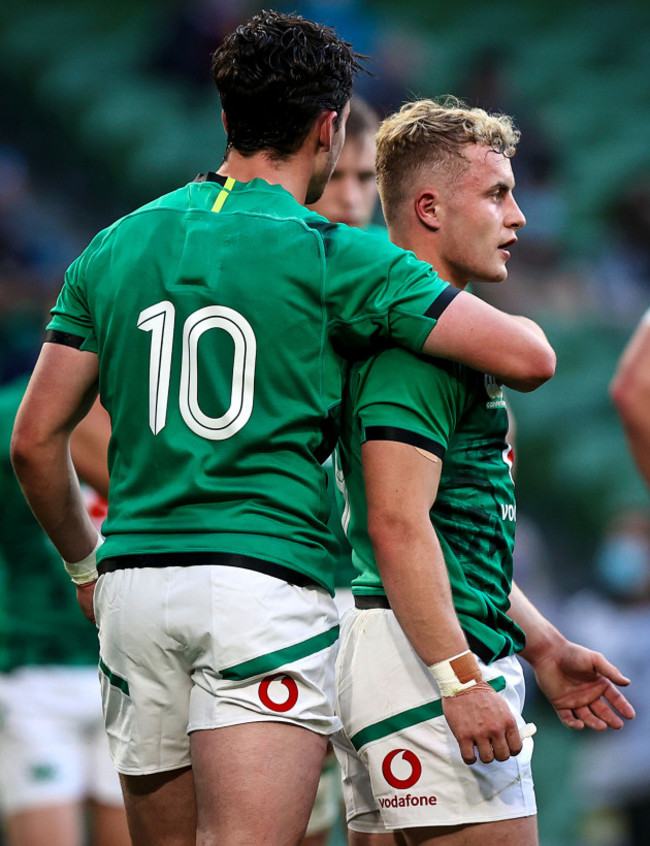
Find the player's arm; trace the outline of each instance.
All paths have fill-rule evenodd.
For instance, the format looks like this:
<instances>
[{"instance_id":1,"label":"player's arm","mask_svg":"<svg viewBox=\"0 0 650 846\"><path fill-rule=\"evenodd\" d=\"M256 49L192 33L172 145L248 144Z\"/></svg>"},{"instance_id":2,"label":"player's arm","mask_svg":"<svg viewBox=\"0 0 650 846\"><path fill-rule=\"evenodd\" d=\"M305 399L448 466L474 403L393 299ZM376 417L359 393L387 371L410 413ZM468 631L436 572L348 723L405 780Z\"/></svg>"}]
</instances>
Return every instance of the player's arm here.
<instances>
[{"instance_id":1,"label":"player's arm","mask_svg":"<svg viewBox=\"0 0 650 846\"><path fill-rule=\"evenodd\" d=\"M530 319L505 313L469 293L461 291L449 302L440 315L435 326L424 343L423 351L429 354L458 361L478 371L491 374L502 383L518 391L532 391L552 377L555 371L556 356L542 329Z\"/></svg>"},{"instance_id":2,"label":"player's arm","mask_svg":"<svg viewBox=\"0 0 650 846\"><path fill-rule=\"evenodd\" d=\"M97 398L88 413L73 430L70 441L70 450L73 463L79 477L104 498L108 498L109 476L107 458L108 444L111 432L109 416Z\"/></svg>"},{"instance_id":3,"label":"player's arm","mask_svg":"<svg viewBox=\"0 0 650 846\"><path fill-rule=\"evenodd\" d=\"M45 343L41 352L15 421L12 439L11 454L16 474L28 502L37 519L51 539L65 561L75 563L83 561L93 553L98 541L98 533L87 512L70 453L70 437L74 428L90 409L97 395L98 363L96 354L53 343ZM92 617L92 590L78 588L78 597L86 616Z\"/></svg>"},{"instance_id":4,"label":"player's arm","mask_svg":"<svg viewBox=\"0 0 650 846\"><path fill-rule=\"evenodd\" d=\"M624 427L630 448L638 468L646 483L650 488L650 310L648 310L630 339L621 356L610 386L610 392Z\"/></svg>"},{"instance_id":5,"label":"player's arm","mask_svg":"<svg viewBox=\"0 0 650 846\"><path fill-rule=\"evenodd\" d=\"M521 655L531 664L539 687L552 705L565 726L576 729L587 727L600 731L610 728L620 729L625 723L620 715L631 720L635 715L634 709L616 685L628 686L629 680L600 653L567 640L513 582L509 615L526 633L526 646Z\"/></svg>"},{"instance_id":6,"label":"player's arm","mask_svg":"<svg viewBox=\"0 0 650 846\"><path fill-rule=\"evenodd\" d=\"M482 761L504 760L521 750L521 741L515 720L504 700L483 681L477 662L468 650L467 642L455 612L446 566L438 538L430 520L429 510L436 497L442 464L440 459L409 444L390 441L370 440L362 445L362 460L368 510L368 528L383 585L398 621L419 657L435 672L448 669L449 660L464 653L461 663L451 661L452 672L458 667L458 681L471 684L460 692L452 693L457 687L455 683L443 698L443 710L467 764L476 761L475 746Z\"/></svg>"}]
</instances>

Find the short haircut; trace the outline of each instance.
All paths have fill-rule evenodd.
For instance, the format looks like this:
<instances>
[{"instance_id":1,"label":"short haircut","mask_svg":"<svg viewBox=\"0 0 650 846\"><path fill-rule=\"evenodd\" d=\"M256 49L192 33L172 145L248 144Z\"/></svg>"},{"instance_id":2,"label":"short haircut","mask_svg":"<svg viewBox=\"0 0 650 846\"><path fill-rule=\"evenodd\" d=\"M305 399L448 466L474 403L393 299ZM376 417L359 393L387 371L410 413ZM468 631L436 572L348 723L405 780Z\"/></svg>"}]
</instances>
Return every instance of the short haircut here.
<instances>
[{"instance_id":1,"label":"short haircut","mask_svg":"<svg viewBox=\"0 0 650 846\"><path fill-rule=\"evenodd\" d=\"M469 107L457 98L449 96L438 102L429 98L405 104L400 110L389 116L381 123L377 136L377 181L386 222L394 220L397 210L406 197L413 176L418 174L425 168L429 171L443 165L445 178L454 180L469 166L462 149L469 144L483 144L508 157L514 156L521 135L510 116L490 113L482 109Z\"/></svg>"},{"instance_id":2,"label":"short haircut","mask_svg":"<svg viewBox=\"0 0 650 846\"><path fill-rule=\"evenodd\" d=\"M219 92L228 127L228 150L233 148L243 155L250 155L263 150L278 158L287 158L299 149L317 118L324 111L336 111L340 115L350 99L355 75L362 67L359 60L366 58L355 53L350 44L340 39L333 29L305 19L297 15L288 15L272 11L261 11L228 35L212 57L212 73Z\"/></svg>"},{"instance_id":3,"label":"short haircut","mask_svg":"<svg viewBox=\"0 0 650 846\"><path fill-rule=\"evenodd\" d=\"M372 134L374 136L378 129L380 122L379 115L369 103L361 97L357 95L353 95L350 102L350 112L346 126L346 140L356 140L368 134Z\"/></svg>"}]
</instances>

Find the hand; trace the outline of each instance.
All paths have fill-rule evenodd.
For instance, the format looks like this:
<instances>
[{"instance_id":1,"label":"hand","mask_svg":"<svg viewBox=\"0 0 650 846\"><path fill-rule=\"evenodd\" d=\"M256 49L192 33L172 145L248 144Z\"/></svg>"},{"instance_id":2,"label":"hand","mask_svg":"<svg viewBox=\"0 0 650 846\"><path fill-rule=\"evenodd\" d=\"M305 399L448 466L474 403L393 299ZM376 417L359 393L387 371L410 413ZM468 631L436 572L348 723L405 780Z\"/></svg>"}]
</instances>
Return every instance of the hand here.
<instances>
[{"instance_id":1,"label":"hand","mask_svg":"<svg viewBox=\"0 0 650 846\"><path fill-rule=\"evenodd\" d=\"M444 714L451 729L458 742L463 760L467 764L475 763L477 759L474 749L476 747L481 761L487 764L494 760L505 761L512 755L518 755L522 748L522 742L515 717L504 699L485 682L480 682L459 694L442 699Z\"/></svg>"},{"instance_id":2,"label":"hand","mask_svg":"<svg viewBox=\"0 0 650 846\"><path fill-rule=\"evenodd\" d=\"M97 580L81 585L77 585L77 600L85 617L94 624L96 624L94 613L93 596L94 598L94 590Z\"/></svg>"},{"instance_id":3,"label":"hand","mask_svg":"<svg viewBox=\"0 0 650 846\"><path fill-rule=\"evenodd\" d=\"M630 681L600 653L565 640L560 647L533 664L533 669L539 687L556 711L563 724L569 728L581 730L586 726L601 732L609 728L620 729L625 723L619 714L627 720L635 717L634 709L616 685L626 686Z\"/></svg>"}]
</instances>

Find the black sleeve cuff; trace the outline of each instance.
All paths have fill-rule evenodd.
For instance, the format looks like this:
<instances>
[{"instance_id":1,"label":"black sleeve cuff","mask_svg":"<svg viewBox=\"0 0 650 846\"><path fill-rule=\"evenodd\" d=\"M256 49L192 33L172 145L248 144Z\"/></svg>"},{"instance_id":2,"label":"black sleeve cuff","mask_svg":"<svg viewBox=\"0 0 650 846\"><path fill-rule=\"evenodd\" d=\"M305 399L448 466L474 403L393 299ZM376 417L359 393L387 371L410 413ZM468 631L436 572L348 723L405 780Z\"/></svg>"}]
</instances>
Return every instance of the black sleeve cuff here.
<instances>
[{"instance_id":1,"label":"black sleeve cuff","mask_svg":"<svg viewBox=\"0 0 650 846\"><path fill-rule=\"evenodd\" d=\"M369 426L364 429L366 441L390 441L404 443L417 447L433 454L443 460L446 450L444 447L435 441L412 431L398 427L386 426Z\"/></svg>"},{"instance_id":2,"label":"black sleeve cuff","mask_svg":"<svg viewBox=\"0 0 650 846\"><path fill-rule=\"evenodd\" d=\"M69 333L56 330L46 330L44 342L54 343L80 349L86 339L84 337Z\"/></svg>"},{"instance_id":3,"label":"black sleeve cuff","mask_svg":"<svg viewBox=\"0 0 650 846\"><path fill-rule=\"evenodd\" d=\"M425 316L437 320L448 305L461 291L450 284L433 302L425 313Z\"/></svg>"}]
</instances>

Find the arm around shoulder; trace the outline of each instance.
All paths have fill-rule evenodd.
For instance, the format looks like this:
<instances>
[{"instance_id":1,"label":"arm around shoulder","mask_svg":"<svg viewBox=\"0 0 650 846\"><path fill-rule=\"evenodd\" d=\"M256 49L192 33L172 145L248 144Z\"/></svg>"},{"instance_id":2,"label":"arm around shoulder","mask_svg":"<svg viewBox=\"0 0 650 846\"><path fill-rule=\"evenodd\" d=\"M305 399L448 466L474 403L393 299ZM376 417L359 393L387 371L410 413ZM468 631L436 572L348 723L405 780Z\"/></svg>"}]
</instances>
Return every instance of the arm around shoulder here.
<instances>
[{"instance_id":1,"label":"arm around shoulder","mask_svg":"<svg viewBox=\"0 0 650 846\"><path fill-rule=\"evenodd\" d=\"M555 375L556 355L542 329L533 321L524 317L510 315L495 308L468 292L460 292L446 307L423 345L423 353L458 361L476 370L490 374L509 387L524 392L535 390Z\"/></svg>"}]
</instances>

